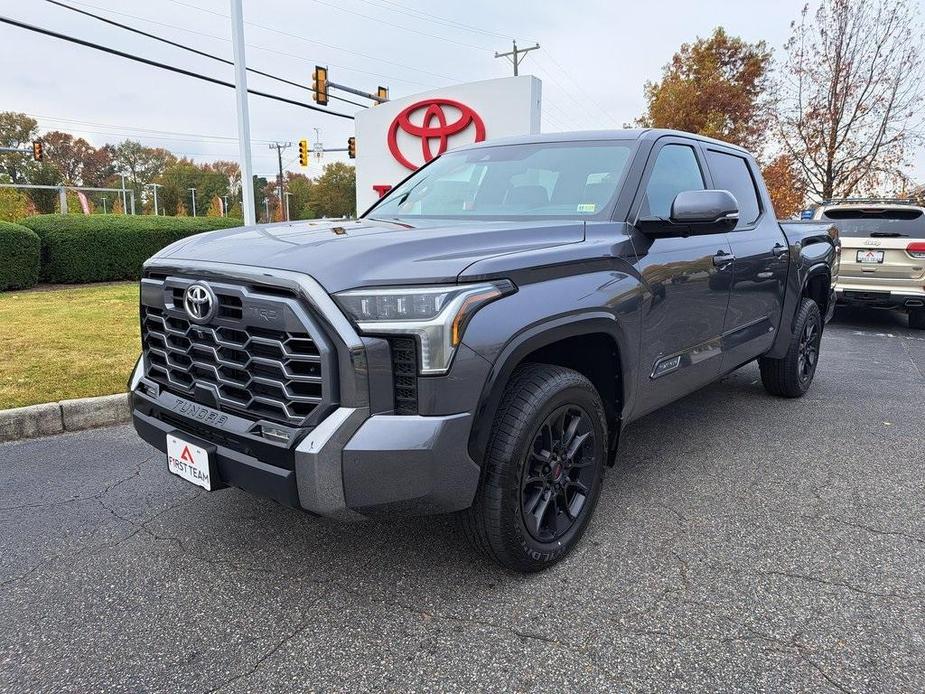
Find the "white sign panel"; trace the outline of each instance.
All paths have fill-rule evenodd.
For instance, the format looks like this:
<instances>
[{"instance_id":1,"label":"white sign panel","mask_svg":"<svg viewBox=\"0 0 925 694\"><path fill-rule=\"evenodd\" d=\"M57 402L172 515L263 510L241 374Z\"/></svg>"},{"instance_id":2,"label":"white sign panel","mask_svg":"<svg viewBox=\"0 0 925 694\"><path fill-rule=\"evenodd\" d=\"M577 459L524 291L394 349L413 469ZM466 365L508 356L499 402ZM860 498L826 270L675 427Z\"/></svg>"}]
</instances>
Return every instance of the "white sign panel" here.
<instances>
[{"instance_id":1,"label":"white sign panel","mask_svg":"<svg viewBox=\"0 0 925 694\"><path fill-rule=\"evenodd\" d=\"M356 140L357 210L360 215L385 192L434 157L454 147L494 138L540 133L541 82L533 76L519 76L451 86L391 101L364 110L355 115Z\"/></svg>"}]
</instances>

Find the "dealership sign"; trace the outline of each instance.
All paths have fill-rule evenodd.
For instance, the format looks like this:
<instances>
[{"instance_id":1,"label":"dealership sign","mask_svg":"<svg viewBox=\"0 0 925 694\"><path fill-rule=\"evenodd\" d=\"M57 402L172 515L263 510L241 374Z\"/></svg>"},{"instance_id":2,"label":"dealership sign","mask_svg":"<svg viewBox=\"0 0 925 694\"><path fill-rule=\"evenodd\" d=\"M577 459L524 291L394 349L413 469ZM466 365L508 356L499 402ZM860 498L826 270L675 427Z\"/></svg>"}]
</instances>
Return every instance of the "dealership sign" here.
<instances>
[{"instance_id":1,"label":"dealership sign","mask_svg":"<svg viewBox=\"0 0 925 694\"><path fill-rule=\"evenodd\" d=\"M452 86L388 102L362 111L356 117L357 159L357 210L361 213L379 197L419 167L451 148L495 138L536 133L540 131L541 82L532 76L520 76Z\"/></svg>"}]
</instances>

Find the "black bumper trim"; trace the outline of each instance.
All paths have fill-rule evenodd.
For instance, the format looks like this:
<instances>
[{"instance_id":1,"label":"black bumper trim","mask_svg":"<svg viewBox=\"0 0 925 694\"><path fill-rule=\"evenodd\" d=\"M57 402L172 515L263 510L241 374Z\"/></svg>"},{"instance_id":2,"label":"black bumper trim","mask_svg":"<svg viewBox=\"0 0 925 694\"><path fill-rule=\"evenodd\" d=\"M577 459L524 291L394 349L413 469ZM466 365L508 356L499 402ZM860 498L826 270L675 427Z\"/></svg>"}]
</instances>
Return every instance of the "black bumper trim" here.
<instances>
[{"instance_id":1,"label":"black bumper trim","mask_svg":"<svg viewBox=\"0 0 925 694\"><path fill-rule=\"evenodd\" d=\"M219 479L223 483L263 497L271 499L283 505L300 509L296 480L294 471L273 466L220 445L216 445L215 458ZM175 426L144 414L135 409L132 415L134 428L141 438L159 450L166 453L166 434L175 432L182 437L183 431ZM194 435L190 436L194 439L199 439Z\"/></svg>"}]
</instances>

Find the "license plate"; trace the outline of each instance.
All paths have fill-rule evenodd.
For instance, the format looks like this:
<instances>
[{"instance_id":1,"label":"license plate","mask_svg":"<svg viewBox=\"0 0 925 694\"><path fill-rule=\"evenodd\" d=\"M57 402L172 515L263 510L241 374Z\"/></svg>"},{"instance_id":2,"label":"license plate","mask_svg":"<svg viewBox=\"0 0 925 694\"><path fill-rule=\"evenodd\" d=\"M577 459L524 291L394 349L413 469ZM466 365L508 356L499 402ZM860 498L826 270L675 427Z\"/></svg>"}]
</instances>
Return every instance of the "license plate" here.
<instances>
[{"instance_id":1,"label":"license plate","mask_svg":"<svg viewBox=\"0 0 925 694\"><path fill-rule=\"evenodd\" d=\"M213 484L210 461L209 452L203 448L183 440L173 435L167 434L167 458L169 471L188 481L209 491L213 490Z\"/></svg>"},{"instance_id":2,"label":"license plate","mask_svg":"<svg viewBox=\"0 0 925 694\"><path fill-rule=\"evenodd\" d=\"M884 257L884 251L880 250L857 250L856 262L864 264L878 264L883 263Z\"/></svg>"}]
</instances>

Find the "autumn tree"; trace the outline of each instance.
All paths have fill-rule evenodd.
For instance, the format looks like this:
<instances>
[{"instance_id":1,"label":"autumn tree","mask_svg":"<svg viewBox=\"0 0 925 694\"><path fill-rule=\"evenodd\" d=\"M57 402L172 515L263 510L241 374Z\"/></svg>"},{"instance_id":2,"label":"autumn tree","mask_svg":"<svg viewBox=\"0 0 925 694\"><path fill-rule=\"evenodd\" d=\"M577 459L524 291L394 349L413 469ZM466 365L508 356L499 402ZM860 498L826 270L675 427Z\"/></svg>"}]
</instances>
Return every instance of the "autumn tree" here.
<instances>
[{"instance_id":1,"label":"autumn tree","mask_svg":"<svg viewBox=\"0 0 925 694\"><path fill-rule=\"evenodd\" d=\"M114 174L110 151L107 147L96 148L83 138L76 138L68 132L52 131L42 136L45 159L61 173L62 181L67 185L101 187Z\"/></svg>"},{"instance_id":2,"label":"autumn tree","mask_svg":"<svg viewBox=\"0 0 925 694\"><path fill-rule=\"evenodd\" d=\"M693 44L684 44L663 69L662 80L645 84L647 111L636 123L643 127L670 128L705 135L757 151L763 143L771 118L771 103L766 94L770 79L772 53L764 42L750 43L729 34L719 26L708 39L698 38Z\"/></svg>"},{"instance_id":3,"label":"autumn tree","mask_svg":"<svg viewBox=\"0 0 925 694\"><path fill-rule=\"evenodd\" d=\"M343 217L356 215L356 180L354 167L342 162L335 162L324 166L323 173L312 183L310 197L310 205L315 217Z\"/></svg>"},{"instance_id":4,"label":"autumn tree","mask_svg":"<svg viewBox=\"0 0 925 694\"><path fill-rule=\"evenodd\" d=\"M777 217L783 219L795 216L804 207L806 186L801 174L800 168L791 155L782 152L772 159L763 169L763 177L771 198L775 212Z\"/></svg>"},{"instance_id":5,"label":"autumn tree","mask_svg":"<svg viewBox=\"0 0 925 694\"><path fill-rule=\"evenodd\" d=\"M126 185L135 191L136 204L142 200L146 185L156 181L170 165L177 161L176 157L166 149L148 147L136 141L126 140L119 144L106 146L113 163L114 173L125 175L127 180ZM114 187L121 187L121 180L112 180Z\"/></svg>"},{"instance_id":6,"label":"autumn tree","mask_svg":"<svg viewBox=\"0 0 925 694\"><path fill-rule=\"evenodd\" d=\"M31 143L38 138L38 124L36 120L22 113L10 112L0 112L0 147L10 147L20 149L31 149ZM10 183L29 183L29 175L36 167L36 163L30 158L16 153L0 154L0 169Z\"/></svg>"},{"instance_id":7,"label":"autumn tree","mask_svg":"<svg viewBox=\"0 0 925 694\"><path fill-rule=\"evenodd\" d=\"M798 164L811 192L823 200L876 188L887 177L895 177L919 138L917 130L921 124L923 91L922 48L922 28L916 11L904 0L821 0L814 14L806 6L799 21L793 23L778 91L780 98L777 125L783 147Z\"/></svg>"}]
</instances>

